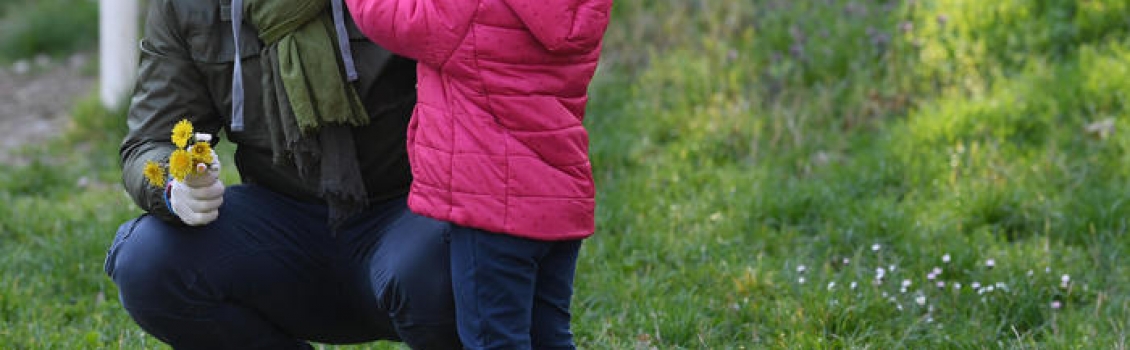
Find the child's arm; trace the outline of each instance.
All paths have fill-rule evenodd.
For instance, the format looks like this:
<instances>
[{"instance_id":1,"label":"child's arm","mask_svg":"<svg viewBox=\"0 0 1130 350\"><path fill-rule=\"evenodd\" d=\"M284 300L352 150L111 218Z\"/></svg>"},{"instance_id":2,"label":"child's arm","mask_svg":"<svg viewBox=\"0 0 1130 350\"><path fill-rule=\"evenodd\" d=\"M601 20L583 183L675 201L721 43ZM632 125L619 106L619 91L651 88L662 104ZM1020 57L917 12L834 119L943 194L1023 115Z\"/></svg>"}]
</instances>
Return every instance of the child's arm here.
<instances>
[{"instance_id":1,"label":"child's arm","mask_svg":"<svg viewBox=\"0 0 1130 350\"><path fill-rule=\"evenodd\" d=\"M379 45L397 54L414 59L422 63L435 66L441 65L462 40L468 29L478 1L457 0L345 0L358 27L372 40Z\"/></svg>"},{"instance_id":2,"label":"child's arm","mask_svg":"<svg viewBox=\"0 0 1130 350\"><path fill-rule=\"evenodd\" d=\"M568 54L588 52L598 48L608 24L613 0L504 0L548 51Z\"/></svg>"}]
</instances>

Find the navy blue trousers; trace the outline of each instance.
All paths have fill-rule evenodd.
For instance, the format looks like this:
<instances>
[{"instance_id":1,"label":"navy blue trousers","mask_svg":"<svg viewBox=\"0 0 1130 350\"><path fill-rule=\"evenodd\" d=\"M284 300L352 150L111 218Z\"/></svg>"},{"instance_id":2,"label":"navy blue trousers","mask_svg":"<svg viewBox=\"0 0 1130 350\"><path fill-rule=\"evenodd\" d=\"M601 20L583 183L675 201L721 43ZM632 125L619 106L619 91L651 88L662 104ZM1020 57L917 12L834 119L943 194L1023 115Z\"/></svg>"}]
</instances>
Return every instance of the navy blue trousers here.
<instances>
[{"instance_id":1,"label":"navy blue trousers","mask_svg":"<svg viewBox=\"0 0 1130 350\"><path fill-rule=\"evenodd\" d=\"M377 204L332 236L326 224L326 206L296 201L252 184L228 187L217 221L201 227L172 225L148 215L122 224L107 256L106 271L118 286L122 305L143 330L177 349L310 349L308 341L338 344L381 340L402 341L414 349L457 349L461 347L456 333L448 241L451 225L410 213L403 198Z\"/></svg>"},{"instance_id":2,"label":"navy blue trousers","mask_svg":"<svg viewBox=\"0 0 1130 350\"><path fill-rule=\"evenodd\" d=\"M459 335L468 349L575 349L570 327L570 307L576 263L582 241L540 241L464 227L456 226L451 230L451 268Z\"/></svg>"}]
</instances>

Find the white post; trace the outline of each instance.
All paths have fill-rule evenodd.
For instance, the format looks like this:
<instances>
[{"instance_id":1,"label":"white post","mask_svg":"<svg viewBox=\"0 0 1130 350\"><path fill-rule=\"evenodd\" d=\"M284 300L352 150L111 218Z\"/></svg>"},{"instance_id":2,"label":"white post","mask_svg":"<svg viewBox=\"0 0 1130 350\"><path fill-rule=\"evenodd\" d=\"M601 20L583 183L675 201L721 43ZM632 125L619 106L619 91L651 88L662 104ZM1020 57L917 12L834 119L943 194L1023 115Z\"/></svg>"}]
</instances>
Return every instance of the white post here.
<instances>
[{"instance_id":1,"label":"white post","mask_svg":"<svg viewBox=\"0 0 1130 350\"><path fill-rule=\"evenodd\" d=\"M100 78L100 95L102 104L107 108L116 109L132 89L138 64L138 47L139 7L138 0L100 0L99 12Z\"/></svg>"}]
</instances>

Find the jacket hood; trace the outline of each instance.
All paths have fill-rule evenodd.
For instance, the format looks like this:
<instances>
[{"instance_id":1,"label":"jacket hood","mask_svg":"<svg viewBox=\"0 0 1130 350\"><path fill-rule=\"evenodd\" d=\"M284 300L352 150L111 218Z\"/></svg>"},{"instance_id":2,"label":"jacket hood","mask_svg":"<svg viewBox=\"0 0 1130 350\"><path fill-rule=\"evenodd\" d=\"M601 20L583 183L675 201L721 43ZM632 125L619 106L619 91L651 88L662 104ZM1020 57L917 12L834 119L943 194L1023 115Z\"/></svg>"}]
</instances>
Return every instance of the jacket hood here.
<instances>
[{"instance_id":1,"label":"jacket hood","mask_svg":"<svg viewBox=\"0 0 1130 350\"><path fill-rule=\"evenodd\" d=\"M595 50L600 43L608 24L612 0L504 0L541 44L549 51L561 53L577 53Z\"/></svg>"}]
</instances>

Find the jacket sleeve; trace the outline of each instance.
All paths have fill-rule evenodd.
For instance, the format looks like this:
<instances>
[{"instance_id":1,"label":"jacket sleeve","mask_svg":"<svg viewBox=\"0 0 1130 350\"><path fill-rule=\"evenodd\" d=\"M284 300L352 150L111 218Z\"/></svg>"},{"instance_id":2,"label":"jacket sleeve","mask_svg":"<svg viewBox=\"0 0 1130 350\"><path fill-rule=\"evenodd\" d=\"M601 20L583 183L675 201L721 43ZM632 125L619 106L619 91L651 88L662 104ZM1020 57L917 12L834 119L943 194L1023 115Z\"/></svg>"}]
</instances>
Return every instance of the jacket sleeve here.
<instances>
[{"instance_id":1,"label":"jacket sleeve","mask_svg":"<svg viewBox=\"0 0 1130 350\"><path fill-rule=\"evenodd\" d=\"M140 208L168 222L179 223L179 219L166 206L164 198L164 188L149 185L143 173L147 161L164 162L175 148L170 139L172 127L181 119L191 120L197 132L217 133L223 123L215 110L203 76L196 68L191 58L170 0L155 0L150 2L144 35L140 43L141 53L139 70L127 117L128 132L120 147L120 153L123 175L123 185L134 201Z\"/></svg>"},{"instance_id":2,"label":"jacket sleeve","mask_svg":"<svg viewBox=\"0 0 1130 350\"><path fill-rule=\"evenodd\" d=\"M368 38L381 46L397 54L417 60L421 63L436 67L441 66L464 38L469 29L478 1L461 0L346 0L356 24Z\"/></svg>"},{"instance_id":3,"label":"jacket sleeve","mask_svg":"<svg viewBox=\"0 0 1130 350\"><path fill-rule=\"evenodd\" d=\"M541 44L550 52L566 54L584 53L597 49L606 31L610 16L612 0L504 0Z\"/></svg>"}]
</instances>

